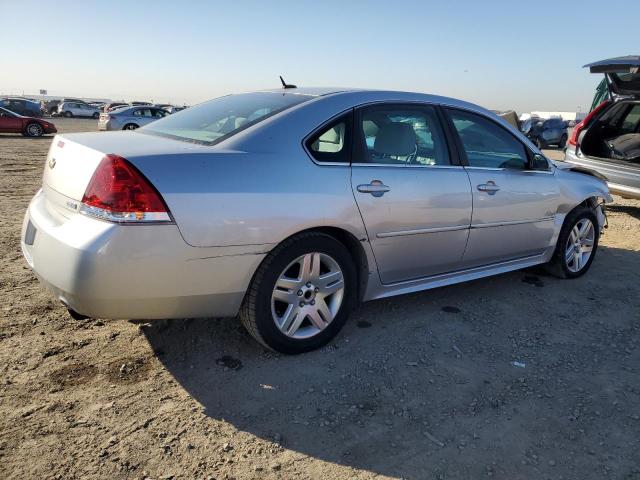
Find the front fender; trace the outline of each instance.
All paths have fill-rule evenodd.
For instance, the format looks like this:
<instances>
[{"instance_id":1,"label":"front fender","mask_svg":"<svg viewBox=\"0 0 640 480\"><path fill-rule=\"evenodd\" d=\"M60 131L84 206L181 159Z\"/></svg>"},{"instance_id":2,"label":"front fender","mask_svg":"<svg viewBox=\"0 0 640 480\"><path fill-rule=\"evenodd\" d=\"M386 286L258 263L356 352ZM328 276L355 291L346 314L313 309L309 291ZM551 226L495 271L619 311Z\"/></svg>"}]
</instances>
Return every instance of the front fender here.
<instances>
[{"instance_id":1,"label":"front fender","mask_svg":"<svg viewBox=\"0 0 640 480\"><path fill-rule=\"evenodd\" d=\"M599 225L602 230L606 224L606 218L603 207L604 204L613 202L613 198L610 193L606 182L587 173L582 173L574 171L561 169L557 169L556 173L560 186L561 196L562 200L558 209L558 213L564 216L581 204L586 204L593 208L598 218Z\"/></svg>"}]
</instances>

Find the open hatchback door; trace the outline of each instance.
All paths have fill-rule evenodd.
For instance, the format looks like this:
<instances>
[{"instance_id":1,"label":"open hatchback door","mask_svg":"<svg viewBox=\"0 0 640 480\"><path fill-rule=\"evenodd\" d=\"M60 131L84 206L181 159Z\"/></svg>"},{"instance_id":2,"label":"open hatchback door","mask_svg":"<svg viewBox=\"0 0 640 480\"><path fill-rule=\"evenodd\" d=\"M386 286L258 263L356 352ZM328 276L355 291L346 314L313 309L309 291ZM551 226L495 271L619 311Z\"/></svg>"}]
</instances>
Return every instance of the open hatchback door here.
<instances>
[{"instance_id":1,"label":"open hatchback door","mask_svg":"<svg viewBox=\"0 0 640 480\"><path fill-rule=\"evenodd\" d=\"M589 68L591 73L603 73L611 96L629 96L640 97L640 55L628 55L630 56L617 57L599 61L584 65L584 68Z\"/></svg>"}]
</instances>

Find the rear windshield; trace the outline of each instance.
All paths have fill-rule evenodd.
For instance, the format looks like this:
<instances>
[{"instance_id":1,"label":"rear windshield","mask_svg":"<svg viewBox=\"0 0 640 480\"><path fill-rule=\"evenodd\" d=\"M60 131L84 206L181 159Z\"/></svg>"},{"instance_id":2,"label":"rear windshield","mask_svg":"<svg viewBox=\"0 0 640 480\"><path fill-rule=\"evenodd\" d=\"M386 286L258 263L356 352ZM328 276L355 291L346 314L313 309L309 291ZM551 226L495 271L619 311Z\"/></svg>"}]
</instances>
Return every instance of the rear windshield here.
<instances>
[{"instance_id":1,"label":"rear windshield","mask_svg":"<svg viewBox=\"0 0 640 480\"><path fill-rule=\"evenodd\" d=\"M311 99L313 96L288 93L264 92L257 92L225 96L195 106L163 118L139 129L138 132L210 145L220 142L249 127L265 119L282 111Z\"/></svg>"}]
</instances>

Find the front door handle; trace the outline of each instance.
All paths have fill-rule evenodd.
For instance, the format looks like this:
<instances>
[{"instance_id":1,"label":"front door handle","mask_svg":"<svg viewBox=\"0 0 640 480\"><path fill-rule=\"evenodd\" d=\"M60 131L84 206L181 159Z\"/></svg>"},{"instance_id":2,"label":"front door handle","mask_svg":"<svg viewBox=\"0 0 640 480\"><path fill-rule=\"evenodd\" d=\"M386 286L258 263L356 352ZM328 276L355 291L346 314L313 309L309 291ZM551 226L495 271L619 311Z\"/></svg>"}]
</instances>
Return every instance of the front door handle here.
<instances>
[{"instance_id":1,"label":"front door handle","mask_svg":"<svg viewBox=\"0 0 640 480\"><path fill-rule=\"evenodd\" d=\"M477 185L477 190L488 193L490 195L495 195L496 192L500 190L500 186L496 185L494 181L487 181L487 183Z\"/></svg>"},{"instance_id":2,"label":"front door handle","mask_svg":"<svg viewBox=\"0 0 640 480\"><path fill-rule=\"evenodd\" d=\"M390 187L384 185L382 181L378 180L373 180L368 184L362 184L357 186L357 190L362 193L369 193L375 197L380 197L390 190Z\"/></svg>"}]
</instances>

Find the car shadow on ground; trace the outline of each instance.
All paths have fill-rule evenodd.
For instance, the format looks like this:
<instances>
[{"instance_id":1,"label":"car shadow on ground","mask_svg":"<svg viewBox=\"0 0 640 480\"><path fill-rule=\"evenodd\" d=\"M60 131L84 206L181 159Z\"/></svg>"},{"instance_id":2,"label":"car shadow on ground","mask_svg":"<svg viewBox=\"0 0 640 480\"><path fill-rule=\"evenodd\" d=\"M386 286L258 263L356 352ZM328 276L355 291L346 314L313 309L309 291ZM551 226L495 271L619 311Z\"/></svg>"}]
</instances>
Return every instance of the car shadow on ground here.
<instances>
[{"instance_id":1,"label":"car shadow on ground","mask_svg":"<svg viewBox=\"0 0 640 480\"><path fill-rule=\"evenodd\" d=\"M638 207L627 205L613 204L606 207L607 211L630 215L631 216L639 220L640 220L640 207Z\"/></svg>"},{"instance_id":2,"label":"car shadow on ground","mask_svg":"<svg viewBox=\"0 0 640 480\"><path fill-rule=\"evenodd\" d=\"M50 140L55 136L52 134L46 134L39 137L31 137L20 134L0 134L0 138L5 139L16 139L39 140Z\"/></svg>"},{"instance_id":3,"label":"car shadow on ground","mask_svg":"<svg viewBox=\"0 0 640 480\"><path fill-rule=\"evenodd\" d=\"M638 382L633 370L621 356L604 353L609 351L608 325L617 332L631 330L633 300L629 306L615 306L615 294L624 288L632 300L640 294L639 282L628 283L640 270L640 254L632 251L601 247L590 273L572 282L538 274L537 270L520 271L463 284L367 303L354 312L343 332L329 347L308 354L288 357L266 351L250 338L235 319L212 319L157 321L144 326L143 332L161 362L187 392L201 404L209 417L228 422L236 428L314 458L394 477L415 478L463 477L482 478L489 474L508 479L527 472L523 478L547 478L542 474L589 472L596 458L587 453L592 447L590 438L578 432L587 427L567 413L591 391L602 392ZM607 438L607 449L632 457L636 433L624 414L620 424L613 417L588 426ZM616 339L617 349L625 348L624 337ZM570 448L573 457L559 466Z\"/></svg>"}]
</instances>

